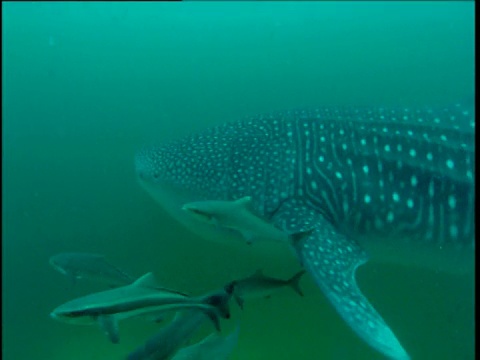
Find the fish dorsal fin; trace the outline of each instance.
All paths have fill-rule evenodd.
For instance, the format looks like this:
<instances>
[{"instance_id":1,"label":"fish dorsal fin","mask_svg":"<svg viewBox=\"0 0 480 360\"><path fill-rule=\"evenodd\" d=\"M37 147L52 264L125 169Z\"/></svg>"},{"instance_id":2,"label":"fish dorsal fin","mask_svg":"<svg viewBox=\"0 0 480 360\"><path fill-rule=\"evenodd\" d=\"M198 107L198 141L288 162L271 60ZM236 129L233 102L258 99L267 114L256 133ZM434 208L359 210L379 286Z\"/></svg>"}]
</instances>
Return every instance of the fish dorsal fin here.
<instances>
[{"instance_id":1,"label":"fish dorsal fin","mask_svg":"<svg viewBox=\"0 0 480 360\"><path fill-rule=\"evenodd\" d=\"M265 276L262 269L257 269L252 276L252 278L264 278Z\"/></svg>"},{"instance_id":2,"label":"fish dorsal fin","mask_svg":"<svg viewBox=\"0 0 480 360\"><path fill-rule=\"evenodd\" d=\"M266 275L263 275L263 270L261 269L257 269L253 275L254 276L258 276L263 277Z\"/></svg>"},{"instance_id":3,"label":"fish dorsal fin","mask_svg":"<svg viewBox=\"0 0 480 360\"><path fill-rule=\"evenodd\" d=\"M152 272L149 272L139 278L134 282L133 281L132 286L150 288L158 288L158 285L154 276Z\"/></svg>"},{"instance_id":4,"label":"fish dorsal fin","mask_svg":"<svg viewBox=\"0 0 480 360\"><path fill-rule=\"evenodd\" d=\"M234 200L234 202L233 202L237 210L239 209L245 211L249 214L249 216L258 218L262 220L266 220L263 217L258 215L254 208L251 196L247 196ZM252 240L255 236L247 230L246 230L242 232L242 235L248 240Z\"/></svg>"},{"instance_id":5,"label":"fish dorsal fin","mask_svg":"<svg viewBox=\"0 0 480 360\"><path fill-rule=\"evenodd\" d=\"M244 208L248 209L252 201L252 197L250 196L246 196L239 199L235 200L235 204Z\"/></svg>"}]
</instances>

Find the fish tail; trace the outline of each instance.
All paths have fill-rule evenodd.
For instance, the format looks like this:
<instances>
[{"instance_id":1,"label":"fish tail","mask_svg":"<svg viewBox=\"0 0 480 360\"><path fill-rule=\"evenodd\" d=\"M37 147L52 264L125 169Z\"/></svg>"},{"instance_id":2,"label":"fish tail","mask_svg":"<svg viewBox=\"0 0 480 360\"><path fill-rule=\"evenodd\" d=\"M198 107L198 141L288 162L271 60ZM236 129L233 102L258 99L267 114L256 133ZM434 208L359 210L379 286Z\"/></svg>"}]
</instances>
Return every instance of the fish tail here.
<instances>
[{"instance_id":1,"label":"fish tail","mask_svg":"<svg viewBox=\"0 0 480 360\"><path fill-rule=\"evenodd\" d=\"M300 283L299 285L300 280L302 277L306 272L305 270L301 270L298 272L288 280L287 281L289 286L292 287L293 290L301 296L304 296L302 289L300 287Z\"/></svg>"},{"instance_id":2,"label":"fish tail","mask_svg":"<svg viewBox=\"0 0 480 360\"><path fill-rule=\"evenodd\" d=\"M237 281L232 281L226 285L225 288L224 288L227 293L231 293L239 307L243 310L244 299L243 301L243 299L238 292L235 291L235 287L237 286Z\"/></svg>"},{"instance_id":3,"label":"fish tail","mask_svg":"<svg viewBox=\"0 0 480 360\"><path fill-rule=\"evenodd\" d=\"M234 287L234 283L229 283L219 292L213 294L205 296L202 302L209 306L209 309L205 312L214 323L215 327L219 330L219 326L218 317L226 318L226 319L230 318L230 314L229 301L233 293Z\"/></svg>"},{"instance_id":4,"label":"fish tail","mask_svg":"<svg viewBox=\"0 0 480 360\"><path fill-rule=\"evenodd\" d=\"M217 312L211 309L208 309L204 311L206 315L212 322L216 330L219 332L221 331L220 324L219 316L218 316Z\"/></svg>"},{"instance_id":5,"label":"fish tail","mask_svg":"<svg viewBox=\"0 0 480 360\"><path fill-rule=\"evenodd\" d=\"M234 297L236 302L240 308L241 309L243 310L244 304L244 299L239 295L235 294L233 295Z\"/></svg>"},{"instance_id":6,"label":"fish tail","mask_svg":"<svg viewBox=\"0 0 480 360\"><path fill-rule=\"evenodd\" d=\"M220 322L219 317L226 318L226 319L230 318L230 310L228 304L232 294L232 292L227 291L227 287L224 291L210 295L205 296L202 301L203 304L207 305L207 308L203 310L212 322L214 325L217 331L220 331Z\"/></svg>"}]
</instances>

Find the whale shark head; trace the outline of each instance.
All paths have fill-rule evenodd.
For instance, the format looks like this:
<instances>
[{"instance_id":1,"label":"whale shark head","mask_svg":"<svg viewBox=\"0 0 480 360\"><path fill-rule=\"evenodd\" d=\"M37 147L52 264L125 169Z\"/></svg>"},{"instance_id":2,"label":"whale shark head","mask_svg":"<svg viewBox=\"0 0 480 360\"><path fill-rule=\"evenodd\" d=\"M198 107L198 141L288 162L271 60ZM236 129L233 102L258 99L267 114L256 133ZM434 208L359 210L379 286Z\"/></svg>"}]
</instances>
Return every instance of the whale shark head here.
<instances>
[{"instance_id":1,"label":"whale shark head","mask_svg":"<svg viewBox=\"0 0 480 360\"><path fill-rule=\"evenodd\" d=\"M203 195L209 197L215 194L222 195L222 186L227 168L225 162L229 160L222 157L222 152L227 156L229 144L226 144L224 148L220 148L218 143L214 143L198 136L192 136L165 146L144 148L136 154L135 161L136 172L141 183L148 191L159 192L166 190L175 192L178 196L198 197ZM213 154L214 148L217 153Z\"/></svg>"},{"instance_id":2,"label":"whale shark head","mask_svg":"<svg viewBox=\"0 0 480 360\"><path fill-rule=\"evenodd\" d=\"M221 230L213 229L211 225L197 221L189 215L182 209L184 204L202 200L223 199L229 195L228 187L232 184L227 182L229 169L228 164L232 147L230 142L218 138L215 134L219 129L210 129L199 135L195 134L163 146L156 146L146 147L137 152L135 156L135 168L139 182L142 186L169 214L199 235L212 240L224 240L223 237L231 237L238 238L238 236L227 229Z\"/></svg>"},{"instance_id":3,"label":"whale shark head","mask_svg":"<svg viewBox=\"0 0 480 360\"><path fill-rule=\"evenodd\" d=\"M223 200L236 200L247 196L252 198L251 208L256 214L269 216L287 196L293 180L294 166L290 158L293 154L291 138L278 140L271 131L272 115L259 118L249 119L223 124L163 145L143 148L135 155L135 169L139 180L144 189L171 215L196 233L211 240L219 240L224 236L242 239L237 233L226 229L214 229L193 219L186 212L181 210L184 204L198 201Z\"/></svg>"}]
</instances>

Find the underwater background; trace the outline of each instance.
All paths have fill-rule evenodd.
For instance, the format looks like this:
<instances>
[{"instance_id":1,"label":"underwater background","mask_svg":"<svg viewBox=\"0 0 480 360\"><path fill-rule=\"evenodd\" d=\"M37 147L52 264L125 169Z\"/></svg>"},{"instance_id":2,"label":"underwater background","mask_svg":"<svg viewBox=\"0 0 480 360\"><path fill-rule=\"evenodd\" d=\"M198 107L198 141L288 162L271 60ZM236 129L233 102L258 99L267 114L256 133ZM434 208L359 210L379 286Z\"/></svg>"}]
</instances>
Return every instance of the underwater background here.
<instances>
[{"instance_id":1,"label":"underwater background","mask_svg":"<svg viewBox=\"0 0 480 360\"><path fill-rule=\"evenodd\" d=\"M448 104L474 94L474 2L325 2L53 3L2 3L2 352L5 360L121 359L156 332L160 325L139 319L120 322L120 344L112 345L97 327L64 324L50 319L50 312L63 302L104 288L98 285L79 282L74 286L47 263L51 254L74 251L105 254L113 263L137 277L152 270L162 285L197 294L216 289L232 279L250 275L259 268L269 275L288 279L300 266L288 250L204 241L171 219L137 183L133 163L134 153L144 145L165 142L207 127L262 112L320 105L425 105ZM360 268L357 276L360 288L386 320L413 359L474 359L474 288L472 275L454 275L430 270L370 263ZM370 359L383 359L352 332L307 275L302 281L303 299L288 288L269 298L248 302L242 312L233 304L233 319L221 323L227 334L239 321L240 337L231 359ZM205 335L212 330L208 323L197 336Z\"/></svg>"}]
</instances>

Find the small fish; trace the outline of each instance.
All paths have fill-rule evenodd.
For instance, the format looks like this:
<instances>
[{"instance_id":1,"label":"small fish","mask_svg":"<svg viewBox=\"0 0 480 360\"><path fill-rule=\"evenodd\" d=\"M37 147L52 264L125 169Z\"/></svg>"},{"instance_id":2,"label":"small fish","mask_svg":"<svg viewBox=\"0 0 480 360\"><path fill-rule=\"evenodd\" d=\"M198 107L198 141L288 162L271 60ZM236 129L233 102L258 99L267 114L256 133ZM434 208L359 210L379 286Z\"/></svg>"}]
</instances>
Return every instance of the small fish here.
<instances>
[{"instance_id":1,"label":"small fish","mask_svg":"<svg viewBox=\"0 0 480 360\"><path fill-rule=\"evenodd\" d=\"M251 207L252 198L248 195L237 200L230 201L214 200L201 201L183 204L182 209L192 216L200 221L222 228L232 229L238 231L249 244L262 239L272 241L287 242L289 239L289 234L281 230L266 220L254 214Z\"/></svg>"},{"instance_id":2,"label":"small fish","mask_svg":"<svg viewBox=\"0 0 480 360\"><path fill-rule=\"evenodd\" d=\"M163 327L143 344L134 350L127 356L127 360L157 360L170 359L178 350L182 346L187 343L194 333L197 331L207 318L203 312L193 310L182 313L178 312L173 320L167 325Z\"/></svg>"},{"instance_id":3,"label":"small fish","mask_svg":"<svg viewBox=\"0 0 480 360\"><path fill-rule=\"evenodd\" d=\"M289 279L286 280L265 276L261 270L257 270L253 275L239 280L233 281L234 290L233 295L236 301L241 308L243 308L243 302L245 298L250 298L269 297L272 293L281 288L288 286L301 296L304 295L299 285L300 278L305 274L305 269L298 272Z\"/></svg>"},{"instance_id":4,"label":"small fish","mask_svg":"<svg viewBox=\"0 0 480 360\"><path fill-rule=\"evenodd\" d=\"M61 253L51 257L49 260L50 265L56 270L65 275L74 283L79 279L84 279L96 282L105 283L111 286L122 286L130 284L136 279L117 267L109 263L103 255L88 253Z\"/></svg>"},{"instance_id":5,"label":"small fish","mask_svg":"<svg viewBox=\"0 0 480 360\"><path fill-rule=\"evenodd\" d=\"M132 284L117 288L92 294L72 300L54 309L50 315L54 319L68 323L89 325L98 323L113 343L119 343L118 321L127 318L151 314L153 313L157 315L164 312L191 309L201 310L211 319L218 331L220 328L219 317L230 318L228 303L233 291L233 285L228 285L222 293L211 294L198 297L191 297L181 293L162 290L158 287L152 273L147 273Z\"/></svg>"},{"instance_id":6,"label":"small fish","mask_svg":"<svg viewBox=\"0 0 480 360\"><path fill-rule=\"evenodd\" d=\"M238 341L239 331L239 326L237 326L235 330L227 336L223 336L213 333L208 336L199 342L190 346L180 349L172 359L173 360L227 360L231 354Z\"/></svg>"}]
</instances>

